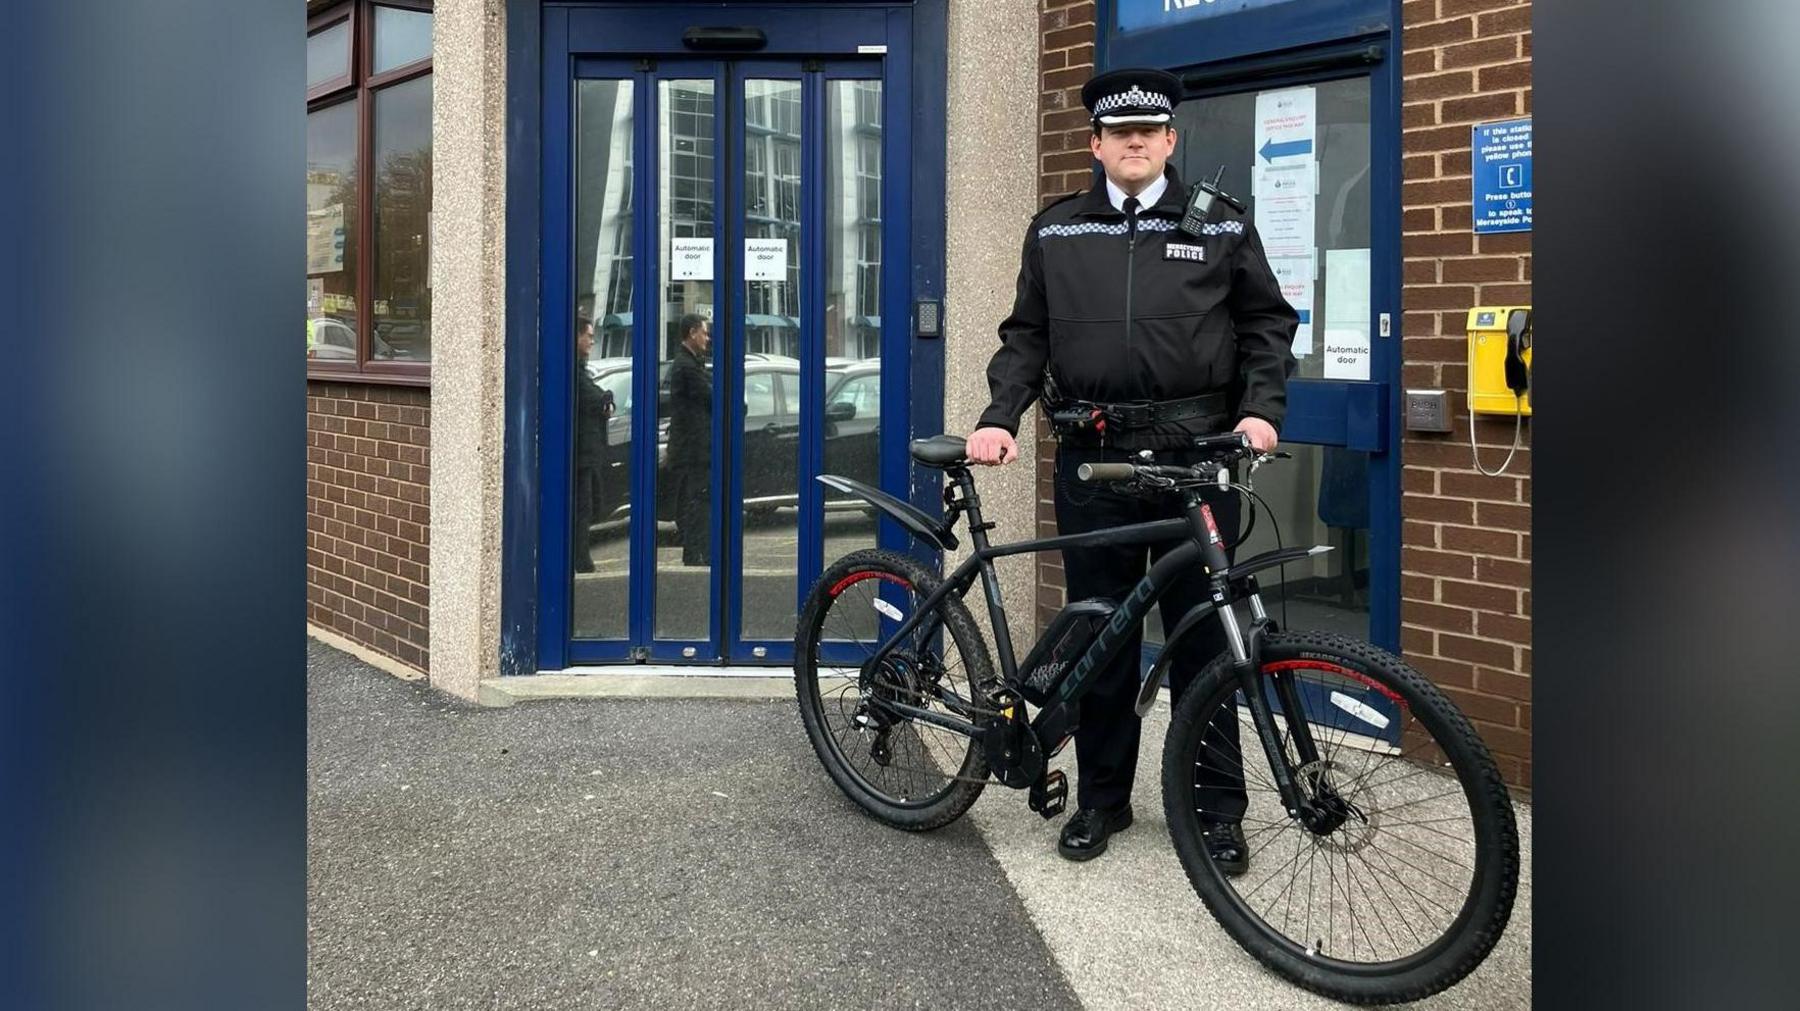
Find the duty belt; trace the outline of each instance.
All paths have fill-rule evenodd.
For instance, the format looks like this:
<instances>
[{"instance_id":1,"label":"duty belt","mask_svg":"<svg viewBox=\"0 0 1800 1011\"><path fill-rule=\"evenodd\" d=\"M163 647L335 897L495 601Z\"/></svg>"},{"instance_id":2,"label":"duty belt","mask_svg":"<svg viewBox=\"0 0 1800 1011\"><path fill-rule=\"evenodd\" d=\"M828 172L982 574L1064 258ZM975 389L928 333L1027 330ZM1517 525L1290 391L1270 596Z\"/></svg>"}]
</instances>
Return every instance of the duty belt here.
<instances>
[{"instance_id":1,"label":"duty belt","mask_svg":"<svg viewBox=\"0 0 1800 1011\"><path fill-rule=\"evenodd\" d=\"M1210 393L1175 400L1104 403L1075 400L1066 401L1049 412L1052 428L1059 437L1085 431L1103 434L1110 428L1119 432L1139 430L1159 425L1224 414L1227 408L1227 399L1224 393Z\"/></svg>"}]
</instances>

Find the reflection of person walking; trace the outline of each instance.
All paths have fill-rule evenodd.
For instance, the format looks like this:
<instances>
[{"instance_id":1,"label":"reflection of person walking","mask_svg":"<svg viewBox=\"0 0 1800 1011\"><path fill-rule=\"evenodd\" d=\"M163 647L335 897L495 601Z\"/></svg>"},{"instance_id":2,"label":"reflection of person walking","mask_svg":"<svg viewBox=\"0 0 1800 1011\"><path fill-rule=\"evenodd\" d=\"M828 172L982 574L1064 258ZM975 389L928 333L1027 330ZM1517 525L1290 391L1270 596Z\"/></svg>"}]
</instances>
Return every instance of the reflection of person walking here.
<instances>
[{"instance_id":1,"label":"reflection of person walking","mask_svg":"<svg viewBox=\"0 0 1800 1011\"><path fill-rule=\"evenodd\" d=\"M670 381L668 468L684 565L710 566L710 502L709 487L712 429L712 377L706 365L710 359L710 322L702 316L691 313L680 318L681 342L674 353Z\"/></svg>"},{"instance_id":2,"label":"reflection of person walking","mask_svg":"<svg viewBox=\"0 0 1800 1011\"><path fill-rule=\"evenodd\" d=\"M586 368L593 341L593 323L584 317L578 317L576 322L575 389L576 412L573 505L574 520L571 544L574 572L590 572L594 570L589 541L591 528L600 520L600 484L607 440L607 421L613 410L613 397L595 381Z\"/></svg>"}]
</instances>

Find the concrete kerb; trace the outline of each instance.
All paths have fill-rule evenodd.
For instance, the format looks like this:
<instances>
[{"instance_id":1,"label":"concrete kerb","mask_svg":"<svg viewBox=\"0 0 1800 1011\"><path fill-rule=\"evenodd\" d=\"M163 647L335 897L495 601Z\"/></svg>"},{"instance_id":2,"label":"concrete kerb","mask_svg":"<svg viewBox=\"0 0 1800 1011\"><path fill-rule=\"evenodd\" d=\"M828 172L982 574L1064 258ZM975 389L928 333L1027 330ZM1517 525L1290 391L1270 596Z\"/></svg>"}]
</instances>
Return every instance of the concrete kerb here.
<instances>
[{"instance_id":1,"label":"concrete kerb","mask_svg":"<svg viewBox=\"0 0 1800 1011\"><path fill-rule=\"evenodd\" d=\"M794 697L794 683L791 675L771 676L762 672L767 668L756 668L752 671L720 673L715 668L701 674L689 668L639 668L626 673L549 673L484 679L478 683L477 703L489 707L508 707L522 701L554 699L623 698L774 700Z\"/></svg>"}]
</instances>

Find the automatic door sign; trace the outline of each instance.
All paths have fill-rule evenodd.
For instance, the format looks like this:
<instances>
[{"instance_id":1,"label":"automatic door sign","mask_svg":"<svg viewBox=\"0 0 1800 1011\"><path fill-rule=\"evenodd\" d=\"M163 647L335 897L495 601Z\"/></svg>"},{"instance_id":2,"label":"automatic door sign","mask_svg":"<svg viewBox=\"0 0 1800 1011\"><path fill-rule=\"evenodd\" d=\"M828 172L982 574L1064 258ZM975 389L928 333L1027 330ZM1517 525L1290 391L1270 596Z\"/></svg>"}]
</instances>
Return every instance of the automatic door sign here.
<instances>
[{"instance_id":1,"label":"automatic door sign","mask_svg":"<svg viewBox=\"0 0 1800 1011\"><path fill-rule=\"evenodd\" d=\"M1531 231L1532 227L1532 124L1530 117L1477 125L1472 130L1472 207L1473 229L1476 234Z\"/></svg>"},{"instance_id":2,"label":"automatic door sign","mask_svg":"<svg viewBox=\"0 0 1800 1011\"><path fill-rule=\"evenodd\" d=\"M714 251L712 238L683 237L672 239L670 274L671 280L695 280L708 281L713 280Z\"/></svg>"},{"instance_id":3,"label":"automatic door sign","mask_svg":"<svg viewBox=\"0 0 1800 1011\"><path fill-rule=\"evenodd\" d=\"M781 281L787 279L788 241L782 238L756 238L745 240L745 280L750 281Z\"/></svg>"}]
</instances>

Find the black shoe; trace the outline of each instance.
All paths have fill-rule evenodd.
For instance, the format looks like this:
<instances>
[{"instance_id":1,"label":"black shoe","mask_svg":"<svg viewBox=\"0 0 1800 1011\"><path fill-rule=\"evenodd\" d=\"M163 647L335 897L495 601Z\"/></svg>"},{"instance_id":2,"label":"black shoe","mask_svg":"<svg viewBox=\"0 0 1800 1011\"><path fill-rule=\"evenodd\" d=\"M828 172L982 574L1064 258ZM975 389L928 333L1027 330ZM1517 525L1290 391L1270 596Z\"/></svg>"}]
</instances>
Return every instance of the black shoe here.
<instances>
[{"instance_id":1,"label":"black shoe","mask_svg":"<svg viewBox=\"0 0 1800 1011\"><path fill-rule=\"evenodd\" d=\"M1105 812L1092 808L1081 808L1070 820L1060 834L1058 851L1064 858L1074 861L1085 861L1098 856L1106 850L1109 836L1130 826L1133 820L1131 808L1128 804L1114 811Z\"/></svg>"},{"instance_id":2,"label":"black shoe","mask_svg":"<svg viewBox=\"0 0 1800 1011\"><path fill-rule=\"evenodd\" d=\"M1247 871L1249 864L1248 845L1239 822L1229 822L1205 827L1204 831L1209 855L1224 875L1231 877L1241 876Z\"/></svg>"}]
</instances>

